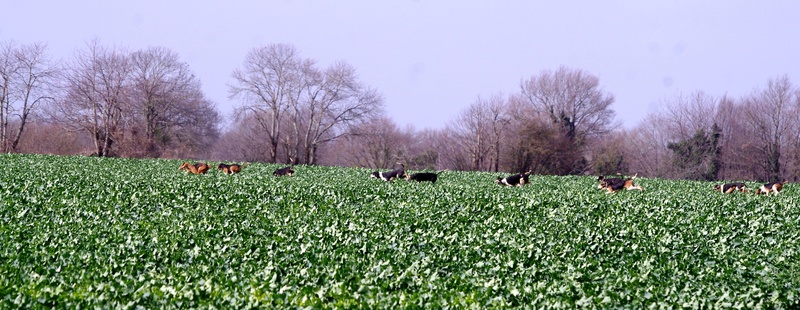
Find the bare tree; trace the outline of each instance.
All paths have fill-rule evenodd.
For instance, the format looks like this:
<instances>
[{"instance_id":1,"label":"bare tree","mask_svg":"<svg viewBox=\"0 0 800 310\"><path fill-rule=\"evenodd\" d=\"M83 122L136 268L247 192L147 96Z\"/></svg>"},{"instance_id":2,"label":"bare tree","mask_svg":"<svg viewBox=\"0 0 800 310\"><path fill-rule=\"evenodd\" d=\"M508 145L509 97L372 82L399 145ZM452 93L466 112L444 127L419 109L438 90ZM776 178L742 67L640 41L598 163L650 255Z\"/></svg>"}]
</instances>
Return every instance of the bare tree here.
<instances>
[{"instance_id":1,"label":"bare tree","mask_svg":"<svg viewBox=\"0 0 800 310\"><path fill-rule=\"evenodd\" d=\"M630 172L635 172L642 176L659 177L666 177L671 169L670 165L671 159L667 145L671 141L665 128L667 127L666 120L658 114L650 114L635 127L622 133L623 141L625 141L623 148L623 155L625 159L625 164Z\"/></svg>"},{"instance_id":2,"label":"bare tree","mask_svg":"<svg viewBox=\"0 0 800 310\"><path fill-rule=\"evenodd\" d=\"M253 143L253 141L258 141L266 135L265 129L260 124L253 115L244 115L236 119L230 127L222 133L220 139L213 147L213 152L212 157L219 160L228 160L258 162L268 162L269 146L263 143Z\"/></svg>"},{"instance_id":3,"label":"bare tree","mask_svg":"<svg viewBox=\"0 0 800 310\"><path fill-rule=\"evenodd\" d=\"M511 97L516 110L515 117L523 136L517 146L515 158L521 160L520 165L527 166L551 158L559 160L559 166L543 167L548 173L571 174L581 173L590 167L586 158L586 145L589 140L598 138L607 133L614 117L614 113L610 106L614 100L613 96L600 88L598 78L583 71L561 67L554 72L545 71L522 82L520 94ZM542 145L549 145L553 148L542 148ZM560 155L553 152L567 152ZM538 141L538 144L531 144L532 141Z\"/></svg>"},{"instance_id":4,"label":"bare tree","mask_svg":"<svg viewBox=\"0 0 800 310\"><path fill-rule=\"evenodd\" d=\"M343 62L338 62L326 70L320 84L309 83L306 88L305 109L300 110L306 112L306 126L302 138L305 157L304 162L308 164L315 164L317 160L316 156L319 145L336 139L347 133L347 127L370 119L382 113L382 98L375 89L369 88L358 82L354 68Z\"/></svg>"},{"instance_id":5,"label":"bare tree","mask_svg":"<svg viewBox=\"0 0 800 310\"><path fill-rule=\"evenodd\" d=\"M339 160L335 163L350 166L376 168L389 168L394 166L397 161L407 161L407 148L413 138L413 134L408 131L401 131L393 121L387 117L378 117L357 125L350 129L349 133L336 141L335 151L340 155Z\"/></svg>"},{"instance_id":6,"label":"bare tree","mask_svg":"<svg viewBox=\"0 0 800 310\"><path fill-rule=\"evenodd\" d=\"M690 138L697 132L702 130L709 131L714 123L716 123L717 107L717 99L701 91L697 91L687 95L678 92L671 100L662 102L662 110L658 113L665 119L663 124L667 126L664 130L669 134L670 138L676 141Z\"/></svg>"},{"instance_id":7,"label":"bare tree","mask_svg":"<svg viewBox=\"0 0 800 310\"><path fill-rule=\"evenodd\" d=\"M490 137L492 146L491 149L492 155L490 159L490 171L499 171L499 166L501 161L501 157L503 146L503 136L506 132L507 128L511 122L508 105L504 97L500 94L496 94L489 98L487 102L483 103L487 108L490 126Z\"/></svg>"},{"instance_id":8,"label":"bare tree","mask_svg":"<svg viewBox=\"0 0 800 310\"><path fill-rule=\"evenodd\" d=\"M472 169L472 162L468 153L464 148L462 144L457 142L460 139L454 128L447 126L444 128L436 131L429 137L432 144L433 148L437 154L438 163L437 166L438 169L445 169L467 171Z\"/></svg>"},{"instance_id":9,"label":"bare tree","mask_svg":"<svg viewBox=\"0 0 800 310\"><path fill-rule=\"evenodd\" d=\"M491 170L498 171L499 167L502 133L511 120L507 115L507 109L505 99L500 95L494 95L489 100L479 98L466 109L461 112L456 120L450 124L456 139L455 143L459 144L468 155L471 163L470 170Z\"/></svg>"},{"instance_id":10,"label":"bare tree","mask_svg":"<svg viewBox=\"0 0 800 310\"><path fill-rule=\"evenodd\" d=\"M743 115L750 134L756 139L756 145L762 162L763 174L759 176L762 180L778 181L785 176L781 166L783 153L782 149L788 145L788 140L797 127L797 121L800 110L798 106L798 91L786 75L769 80L766 89L755 92L744 99Z\"/></svg>"},{"instance_id":11,"label":"bare tree","mask_svg":"<svg viewBox=\"0 0 800 310\"><path fill-rule=\"evenodd\" d=\"M88 43L86 49L77 52L75 58L68 66L66 77L66 97L56 104L54 116L61 120L63 124L73 129L86 131L93 139L95 147L94 153L98 156L115 156L112 144L123 136L123 115L130 110L129 102L130 78L131 68L129 59L125 53L121 51L102 47L97 40Z\"/></svg>"},{"instance_id":12,"label":"bare tree","mask_svg":"<svg viewBox=\"0 0 800 310\"><path fill-rule=\"evenodd\" d=\"M747 180L759 178L763 173L756 168L761 166L761 155L754 143L757 142L747 130L748 126L742 116L745 108L743 102L724 96L718 100L715 118L716 122L720 127L722 131L721 142L721 157L720 178L730 180Z\"/></svg>"},{"instance_id":13,"label":"bare tree","mask_svg":"<svg viewBox=\"0 0 800 310\"><path fill-rule=\"evenodd\" d=\"M490 131L489 124L485 121L487 117L487 112L481 104L472 104L466 109L462 111L454 122L449 127L453 128L456 138L455 143L460 145L469 158L470 162L469 170L480 170L484 168L485 161L491 147L491 143L489 140Z\"/></svg>"},{"instance_id":14,"label":"bare tree","mask_svg":"<svg viewBox=\"0 0 800 310\"><path fill-rule=\"evenodd\" d=\"M445 169L441 164L441 144L446 142L439 140L440 130L427 128L422 130L416 130L410 126L405 130L412 136L406 163L406 170L438 170Z\"/></svg>"},{"instance_id":15,"label":"bare tree","mask_svg":"<svg viewBox=\"0 0 800 310\"><path fill-rule=\"evenodd\" d=\"M319 147L346 134L349 127L380 114L382 110L382 98L374 89L367 87L358 81L353 67L343 62L338 62L323 71L317 70L315 61L301 58L293 46L282 44L274 44L251 51L245 61L244 69L234 71L233 77L235 81L230 87L231 98L237 98L245 102L238 113L252 115L266 131L270 149L270 161L277 161L281 145L287 160L291 159L296 163L314 164L318 161L317 154Z\"/></svg>"},{"instance_id":16,"label":"bare tree","mask_svg":"<svg viewBox=\"0 0 800 310\"><path fill-rule=\"evenodd\" d=\"M131 77L132 81L131 100L133 107L135 127L133 134L135 140L138 135L139 127L144 127L144 141L146 156L159 157L177 133L170 132L178 127L191 127L192 123L202 124L195 115L200 114L215 114L200 107L204 101L199 82L190 70L188 64L180 61L177 54L165 48L156 47L138 51L131 54L131 62L132 68Z\"/></svg>"},{"instance_id":17,"label":"bare tree","mask_svg":"<svg viewBox=\"0 0 800 310\"><path fill-rule=\"evenodd\" d=\"M290 93L288 104L287 115L280 124L281 128L288 128L283 133L281 138L283 145L284 156L286 162L303 163L307 163L306 158L305 145L306 141L302 140L304 128L311 125L312 119L312 114L309 110L308 97L311 89L319 88L323 83L323 75L316 67L316 62L310 59L303 59L299 61L296 91Z\"/></svg>"},{"instance_id":18,"label":"bare tree","mask_svg":"<svg viewBox=\"0 0 800 310\"><path fill-rule=\"evenodd\" d=\"M273 44L251 50L246 57L242 68L234 71L233 75L234 83L229 85L230 98L237 98L244 102L240 113L252 115L259 123L267 134L268 143L270 147L270 162L276 162L281 135L281 123L285 110L293 104L292 100L297 98L300 91L302 71L302 62L297 51L293 46L285 44Z\"/></svg>"},{"instance_id":19,"label":"bare tree","mask_svg":"<svg viewBox=\"0 0 800 310\"><path fill-rule=\"evenodd\" d=\"M59 73L58 66L46 56L46 45L39 43L18 46L12 41L7 42L0 42L0 147L3 152L12 152L16 151L31 114L39 105L53 101L54 84ZM16 120L15 133L11 126L11 120L15 116Z\"/></svg>"},{"instance_id":20,"label":"bare tree","mask_svg":"<svg viewBox=\"0 0 800 310\"><path fill-rule=\"evenodd\" d=\"M718 99L701 91L696 91L689 94L677 93L670 99L662 102L661 110L656 112L661 121L657 123L662 126L661 130L668 139L666 146L669 151L665 163L669 163L669 173L661 176L666 177L684 179L716 179L719 175L720 143L723 133L716 119L717 114Z\"/></svg>"},{"instance_id":21,"label":"bare tree","mask_svg":"<svg viewBox=\"0 0 800 310\"><path fill-rule=\"evenodd\" d=\"M598 78L581 70L575 70L561 67L554 72L545 71L540 74L522 82L521 86L520 99L530 105L534 112L543 115L560 128L568 138L581 144L585 138L606 133L615 113L609 108L615 99L612 95L603 91L600 87Z\"/></svg>"},{"instance_id":22,"label":"bare tree","mask_svg":"<svg viewBox=\"0 0 800 310\"><path fill-rule=\"evenodd\" d=\"M584 147L579 148L574 145L574 141L550 123L547 119L540 118L529 120L521 125L518 136L514 141L515 154L511 158L517 171L530 171L536 174L569 175L582 173L589 168Z\"/></svg>"},{"instance_id":23,"label":"bare tree","mask_svg":"<svg viewBox=\"0 0 800 310\"><path fill-rule=\"evenodd\" d=\"M215 144L220 135L219 129L220 117L213 102L207 99L200 90L198 82L187 91L179 95L179 99L175 99L179 104L176 109L169 110L165 115L164 131L168 133L168 140L164 141L168 147L165 154L174 157L204 157L211 154L211 146Z\"/></svg>"}]
</instances>

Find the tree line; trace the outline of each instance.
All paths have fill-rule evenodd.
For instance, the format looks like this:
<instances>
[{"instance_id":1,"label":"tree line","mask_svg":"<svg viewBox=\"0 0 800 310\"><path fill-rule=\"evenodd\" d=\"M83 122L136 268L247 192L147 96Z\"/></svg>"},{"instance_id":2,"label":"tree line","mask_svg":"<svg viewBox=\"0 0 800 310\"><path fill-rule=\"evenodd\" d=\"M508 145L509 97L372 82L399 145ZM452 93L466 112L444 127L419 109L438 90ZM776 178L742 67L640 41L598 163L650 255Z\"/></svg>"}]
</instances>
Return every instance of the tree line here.
<instances>
[{"instance_id":1,"label":"tree line","mask_svg":"<svg viewBox=\"0 0 800 310\"><path fill-rule=\"evenodd\" d=\"M89 42L85 48L77 51L70 60L56 62L45 54L45 44L21 44L11 41L0 44L0 77L2 84L0 100L0 143L3 152L41 152L45 153L132 157L188 156L200 154L219 137L219 116L213 102L205 98L199 81L177 54L165 48L151 48L129 52L123 49L104 46L97 41Z\"/></svg>"},{"instance_id":2,"label":"tree line","mask_svg":"<svg viewBox=\"0 0 800 310\"><path fill-rule=\"evenodd\" d=\"M660 110L652 112L634 128L623 128L615 119L613 94L602 88L598 77L582 70L566 67L543 71L521 80L517 92L478 97L439 129L400 128L384 111L384 100L379 91L360 80L354 67L342 60L321 68L314 59L306 58L291 44L271 44L251 49L239 67L233 69L228 87L230 100L237 103L231 123L225 129L215 103L205 97L199 80L175 52L161 46L132 51L103 45L95 39L63 61L49 57L45 43L22 44L12 41L0 42L0 146L3 152L70 154L148 158L183 158L389 168L400 160L410 169L512 172L532 171L537 174L638 174L643 176L703 180L795 180L800 164L800 90L784 75L768 80L766 85L741 98L717 97L698 91L663 100Z\"/></svg>"}]
</instances>

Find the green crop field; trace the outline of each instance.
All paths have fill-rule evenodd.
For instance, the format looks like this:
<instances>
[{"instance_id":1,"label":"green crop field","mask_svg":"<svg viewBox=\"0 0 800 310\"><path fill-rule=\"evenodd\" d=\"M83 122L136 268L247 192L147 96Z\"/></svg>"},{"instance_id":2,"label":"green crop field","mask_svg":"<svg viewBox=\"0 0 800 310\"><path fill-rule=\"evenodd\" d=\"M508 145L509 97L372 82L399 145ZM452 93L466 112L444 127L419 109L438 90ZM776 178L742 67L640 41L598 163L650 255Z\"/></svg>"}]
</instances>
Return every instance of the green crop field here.
<instances>
[{"instance_id":1,"label":"green crop field","mask_svg":"<svg viewBox=\"0 0 800 310\"><path fill-rule=\"evenodd\" d=\"M548 308L796 308L800 303L800 189L789 183L779 196L711 192L714 183L637 178L646 191L626 191L610 194L597 190L594 177L531 176L531 184L524 187L500 187L493 182L500 173L443 172L436 184L399 181L388 183L369 178L369 169L296 165L296 176L277 178L270 173L280 165L252 163L236 176L213 170L206 175L191 175L177 169L181 161L0 154L0 308L299 308L496 308L519 307Z\"/></svg>"}]
</instances>

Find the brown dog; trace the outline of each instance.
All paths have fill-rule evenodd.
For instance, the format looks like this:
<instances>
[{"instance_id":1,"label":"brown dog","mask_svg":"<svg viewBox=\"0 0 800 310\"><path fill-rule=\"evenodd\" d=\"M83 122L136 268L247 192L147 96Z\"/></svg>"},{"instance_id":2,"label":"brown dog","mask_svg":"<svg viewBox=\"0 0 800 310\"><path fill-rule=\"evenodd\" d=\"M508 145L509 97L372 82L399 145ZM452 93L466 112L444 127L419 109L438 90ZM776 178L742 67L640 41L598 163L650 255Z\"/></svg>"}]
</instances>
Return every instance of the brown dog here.
<instances>
[{"instance_id":1,"label":"brown dog","mask_svg":"<svg viewBox=\"0 0 800 310\"><path fill-rule=\"evenodd\" d=\"M246 164L241 165L239 164L226 164L220 163L217 168L218 170L222 170L224 174L235 174L241 172L242 168L246 167L248 165Z\"/></svg>"},{"instance_id":2,"label":"brown dog","mask_svg":"<svg viewBox=\"0 0 800 310\"><path fill-rule=\"evenodd\" d=\"M190 173L197 174L206 174L210 167L205 163L200 162L198 163L192 164L188 162L184 162L179 168L179 170L184 170Z\"/></svg>"},{"instance_id":3,"label":"brown dog","mask_svg":"<svg viewBox=\"0 0 800 310\"><path fill-rule=\"evenodd\" d=\"M628 179L611 178L597 177L600 182L599 188L607 190L607 193L612 193L617 192L623 189L630 190L636 190L643 191L642 187L634 184L637 174L634 175L634 176Z\"/></svg>"},{"instance_id":4,"label":"brown dog","mask_svg":"<svg viewBox=\"0 0 800 310\"><path fill-rule=\"evenodd\" d=\"M768 195L772 193L777 196L782 189L784 184L788 181L786 180L781 181L783 182L774 182L765 184L759 187L755 192L756 196L757 195L761 194Z\"/></svg>"}]
</instances>

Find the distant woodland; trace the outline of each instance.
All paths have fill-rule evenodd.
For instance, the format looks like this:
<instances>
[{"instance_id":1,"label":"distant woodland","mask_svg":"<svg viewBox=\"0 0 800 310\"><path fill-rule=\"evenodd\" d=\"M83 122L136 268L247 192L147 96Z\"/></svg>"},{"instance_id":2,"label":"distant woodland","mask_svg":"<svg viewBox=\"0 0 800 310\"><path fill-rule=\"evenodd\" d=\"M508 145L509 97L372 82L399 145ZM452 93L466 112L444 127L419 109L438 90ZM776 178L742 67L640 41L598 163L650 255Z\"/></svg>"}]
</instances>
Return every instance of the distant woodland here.
<instances>
[{"instance_id":1,"label":"distant woodland","mask_svg":"<svg viewBox=\"0 0 800 310\"><path fill-rule=\"evenodd\" d=\"M408 170L449 170L515 172L558 175L617 174L695 180L723 180L796 181L800 171L800 89L785 75L777 75L741 98L708 94L700 90L675 94L633 128L623 128L615 118L613 93L603 89L599 77L577 68L561 67L536 73L522 80L516 93L491 95L463 103L464 109L437 129L400 128L384 110L384 97L366 81L360 81L355 67L340 61L324 68L289 44L274 44L253 48L237 68L231 68L228 97L237 104L233 119L224 121L214 102L205 97L199 80L179 55L165 47L154 47L134 51L108 46L94 40L68 58L58 59L49 54L45 43L0 42L0 147L4 153L31 153L140 158L178 158L221 161L285 163L390 168L397 162L404 162Z\"/></svg>"}]
</instances>

